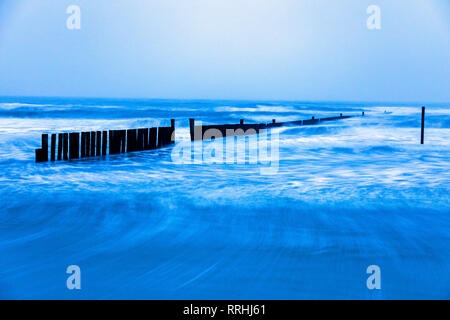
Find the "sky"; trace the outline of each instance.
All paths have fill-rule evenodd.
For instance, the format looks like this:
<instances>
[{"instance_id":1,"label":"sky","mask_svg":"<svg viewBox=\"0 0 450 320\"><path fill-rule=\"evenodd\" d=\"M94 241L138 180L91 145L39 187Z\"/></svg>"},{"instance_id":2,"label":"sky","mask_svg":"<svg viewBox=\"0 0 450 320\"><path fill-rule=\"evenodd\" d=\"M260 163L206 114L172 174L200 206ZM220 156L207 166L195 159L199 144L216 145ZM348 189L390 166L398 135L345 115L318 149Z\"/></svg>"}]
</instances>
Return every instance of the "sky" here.
<instances>
[{"instance_id":1,"label":"sky","mask_svg":"<svg viewBox=\"0 0 450 320\"><path fill-rule=\"evenodd\" d=\"M450 102L450 0L174 0L0 0L0 96L56 96L194 99L237 99L327 101L421 102ZM78 5L81 10L81 30L69 30L65 22L70 16L65 12L70 5ZM369 16L366 11L370 5L378 5L381 10L381 30L368 30L366 23Z\"/></svg>"}]
</instances>

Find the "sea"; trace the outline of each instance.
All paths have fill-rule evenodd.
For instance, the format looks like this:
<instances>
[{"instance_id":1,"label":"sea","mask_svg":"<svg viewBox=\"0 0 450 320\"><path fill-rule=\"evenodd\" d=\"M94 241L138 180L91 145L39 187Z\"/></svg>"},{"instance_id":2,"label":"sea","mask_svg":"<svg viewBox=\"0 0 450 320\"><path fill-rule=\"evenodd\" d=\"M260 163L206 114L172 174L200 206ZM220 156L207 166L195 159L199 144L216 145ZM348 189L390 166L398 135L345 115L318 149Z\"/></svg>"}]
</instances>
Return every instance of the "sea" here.
<instances>
[{"instance_id":1,"label":"sea","mask_svg":"<svg viewBox=\"0 0 450 320\"><path fill-rule=\"evenodd\" d=\"M186 100L13 97L0 97L0 299L337 299L450 299L450 104L336 102ZM175 119L175 144L155 150L66 161L35 163L35 149L41 148L41 134L170 126L170 119ZM241 161L218 161L222 152L212 148L232 140L246 139L248 148L253 148L249 136L190 142L189 117L203 124L256 123L277 122L336 116L341 113L355 117L306 126L289 126L273 129L270 136L256 138L276 140L265 159L252 159L250 153ZM420 144L421 106L426 105L425 144ZM70 288L71 266L78 266L79 288ZM180 149L203 153L196 161L189 161L191 156L180 156ZM212 162L203 152L214 152Z\"/></svg>"}]
</instances>

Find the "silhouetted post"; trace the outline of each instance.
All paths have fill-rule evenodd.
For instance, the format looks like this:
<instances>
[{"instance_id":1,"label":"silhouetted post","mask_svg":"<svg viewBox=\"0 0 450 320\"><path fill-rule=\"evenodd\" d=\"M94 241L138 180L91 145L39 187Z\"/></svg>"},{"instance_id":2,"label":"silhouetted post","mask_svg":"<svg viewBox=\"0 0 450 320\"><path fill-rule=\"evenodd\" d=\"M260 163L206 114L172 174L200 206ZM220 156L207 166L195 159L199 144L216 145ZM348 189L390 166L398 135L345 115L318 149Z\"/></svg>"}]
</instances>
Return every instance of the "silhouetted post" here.
<instances>
[{"instance_id":1,"label":"silhouetted post","mask_svg":"<svg viewBox=\"0 0 450 320\"><path fill-rule=\"evenodd\" d=\"M79 159L79 144L80 134L78 133L70 133L69 136L70 143L69 148L70 146L69 153L69 158L70 160L75 159Z\"/></svg>"},{"instance_id":2,"label":"silhouetted post","mask_svg":"<svg viewBox=\"0 0 450 320\"><path fill-rule=\"evenodd\" d=\"M158 130L158 148L170 144L170 134L171 128L169 127L159 127Z\"/></svg>"},{"instance_id":3,"label":"silhouetted post","mask_svg":"<svg viewBox=\"0 0 450 320\"><path fill-rule=\"evenodd\" d=\"M82 132L81 135L81 156L80 154L81 158L87 157L86 156L86 132Z\"/></svg>"},{"instance_id":4,"label":"silhouetted post","mask_svg":"<svg viewBox=\"0 0 450 320\"><path fill-rule=\"evenodd\" d=\"M112 130L110 138L110 154L120 154L121 152L122 132L121 130ZM125 142L122 143L125 144Z\"/></svg>"},{"instance_id":5,"label":"silhouetted post","mask_svg":"<svg viewBox=\"0 0 450 320\"><path fill-rule=\"evenodd\" d=\"M95 132L91 132L91 146L90 155L91 157L95 157L96 153L96 132L94 131Z\"/></svg>"},{"instance_id":6,"label":"silhouetted post","mask_svg":"<svg viewBox=\"0 0 450 320\"><path fill-rule=\"evenodd\" d=\"M90 132L86 132L85 138L86 140L86 145L85 156L88 157L90 156Z\"/></svg>"},{"instance_id":7,"label":"silhouetted post","mask_svg":"<svg viewBox=\"0 0 450 320\"><path fill-rule=\"evenodd\" d=\"M425 120L425 108L423 105L422 109L422 113L421 130L421 144L424 144L424 136Z\"/></svg>"},{"instance_id":8,"label":"silhouetted post","mask_svg":"<svg viewBox=\"0 0 450 320\"><path fill-rule=\"evenodd\" d=\"M68 160L69 140L69 135L68 133L64 133L63 138L63 160Z\"/></svg>"},{"instance_id":9,"label":"silhouetted post","mask_svg":"<svg viewBox=\"0 0 450 320\"><path fill-rule=\"evenodd\" d=\"M121 130L120 133L121 146L121 150L119 150L119 154L121 151L121 153L125 153L126 151L126 134L127 134L126 130Z\"/></svg>"},{"instance_id":10,"label":"silhouetted post","mask_svg":"<svg viewBox=\"0 0 450 320\"><path fill-rule=\"evenodd\" d=\"M56 159L55 155L56 151L56 134L52 134L51 137L51 161L55 161Z\"/></svg>"},{"instance_id":11,"label":"silhouetted post","mask_svg":"<svg viewBox=\"0 0 450 320\"><path fill-rule=\"evenodd\" d=\"M48 134L42 134L42 145L41 149L37 149L35 150L36 162L47 162L48 160Z\"/></svg>"},{"instance_id":12,"label":"silhouetted post","mask_svg":"<svg viewBox=\"0 0 450 320\"><path fill-rule=\"evenodd\" d=\"M195 124L195 119L191 118L189 119L190 127L190 131L191 141L194 141Z\"/></svg>"},{"instance_id":13,"label":"silhouetted post","mask_svg":"<svg viewBox=\"0 0 450 320\"><path fill-rule=\"evenodd\" d=\"M365 116L365 112L363 110L362 115L363 116Z\"/></svg>"},{"instance_id":14,"label":"silhouetted post","mask_svg":"<svg viewBox=\"0 0 450 320\"><path fill-rule=\"evenodd\" d=\"M118 153L116 151L117 148L116 143L117 138L116 136L116 132L115 130L111 130L112 131L109 131L109 152L110 154L114 154Z\"/></svg>"},{"instance_id":15,"label":"silhouetted post","mask_svg":"<svg viewBox=\"0 0 450 320\"><path fill-rule=\"evenodd\" d=\"M144 129L138 129L137 132L137 140L136 151L143 151L144 149Z\"/></svg>"},{"instance_id":16,"label":"silhouetted post","mask_svg":"<svg viewBox=\"0 0 450 320\"><path fill-rule=\"evenodd\" d=\"M62 160L63 146L63 140L64 134L60 133L59 135L58 133L58 154L57 159L58 161Z\"/></svg>"},{"instance_id":17,"label":"silhouetted post","mask_svg":"<svg viewBox=\"0 0 450 320\"><path fill-rule=\"evenodd\" d=\"M137 132L136 134L136 129L130 129L128 130L127 131L127 152L132 152L136 151L136 144L137 136L136 138Z\"/></svg>"},{"instance_id":18,"label":"silhouetted post","mask_svg":"<svg viewBox=\"0 0 450 320\"><path fill-rule=\"evenodd\" d=\"M175 143L175 134L174 136L175 128L175 119L171 119L171 125L170 142L168 143L172 144Z\"/></svg>"},{"instance_id":19,"label":"silhouetted post","mask_svg":"<svg viewBox=\"0 0 450 320\"><path fill-rule=\"evenodd\" d=\"M113 151L113 154L120 154L121 148L121 135L120 130L114 130L113 133L112 139L110 143L111 143Z\"/></svg>"},{"instance_id":20,"label":"silhouetted post","mask_svg":"<svg viewBox=\"0 0 450 320\"><path fill-rule=\"evenodd\" d=\"M107 131L103 131L102 134L103 134L102 141L102 154L104 157L107 153L108 136L108 132Z\"/></svg>"},{"instance_id":21,"label":"silhouetted post","mask_svg":"<svg viewBox=\"0 0 450 320\"><path fill-rule=\"evenodd\" d=\"M160 148L162 146L162 142L164 137L163 131L160 126L159 128L158 126L157 131L158 131L157 136L157 148Z\"/></svg>"},{"instance_id":22,"label":"silhouetted post","mask_svg":"<svg viewBox=\"0 0 450 320\"><path fill-rule=\"evenodd\" d=\"M114 154L114 146L113 131L111 130L109 130L109 155Z\"/></svg>"},{"instance_id":23,"label":"silhouetted post","mask_svg":"<svg viewBox=\"0 0 450 320\"><path fill-rule=\"evenodd\" d=\"M240 125L243 125L244 124L244 120L242 119L240 119Z\"/></svg>"},{"instance_id":24,"label":"silhouetted post","mask_svg":"<svg viewBox=\"0 0 450 320\"><path fill-rule=\"evenodd\" d=\"M272 119L272 123L275 124L276 122L276 120L274 119Z\"/></svg>"},{"instance_id":25,"label":"silhouetted post","mask_svg":"<svg viewBox=\"0 0 450 320\"><path fill-rule=\"evenodd\" d=\"M43 161L48 161L48 134L43 134L42 137L42 148L43 152L42 157L43 155Z\"/></svg>"},{"instance_id":26,"label":"silhouetted post","mask_svg":"<svg viewBox=\"0 0 450 320\"><path fill-rule=\"evenodd\" d=\"M42 153L43 155L42 149L35 149L35 162L37 163L44 162L43 159Z\"/></svg>"},{"instance_id":27,"label":"silhouetted post","mask_svg":"<svg viewBox=\"0 0 450 320\"><path fill-rule=\"evenodd\" d=\"M340 113L340 117L344 116L342 115L344 114Z\"/></svg>"},{"instance_id":28,"label":"silhouetted post","mask_svg":"<svg viewBox=\"0 0 450 320\"><path fill-rule=\"evenodd\" d=\"M143 144L144 150L150 150L149 141L149 130L150 129L146 128L144 129L143 130L144 137Z\"/></svg>"},{"instance_id":29,"label":"silhouetted post","mask_svg":"<svg viewBox=\"0 0 450 320\"><path fill-rule=\"evenodd\" d=\"M99 156L101 155L101 133L102 135L101 131L97 131L96 134L96 155Z\"/></svg>"},{"instance_id":30,"label":"silhouetted post","mask_svg":"<svg viewBox=\"0 0 450 320\"><path fill-rule=\"evenodd\" d=\"M316 119L314 118L316 117L312 116L312 120Z\"/></svg>"},{"instance_id":31,"label":"silhouetted post","mask_svg":"<svg viewBox=\"0 0 450 320\"><path fill-rule=\"evenodd\" d=\"M158 131L156 127L154 127L149 129L149 147L152 151L152 149L156 149L157 145L157 133Z\"/></svg>"},{"instance_id":32,"label":"silhouetted post","mask_svg":"<svg viewBox=\"0 0 450 320\"><path fill-rule=\"evenodd\" d=\"M115 148L115 154L120 154L121 152L122 135L121 130L117 130L114 132Z\"/></svg>"}]
</instances>

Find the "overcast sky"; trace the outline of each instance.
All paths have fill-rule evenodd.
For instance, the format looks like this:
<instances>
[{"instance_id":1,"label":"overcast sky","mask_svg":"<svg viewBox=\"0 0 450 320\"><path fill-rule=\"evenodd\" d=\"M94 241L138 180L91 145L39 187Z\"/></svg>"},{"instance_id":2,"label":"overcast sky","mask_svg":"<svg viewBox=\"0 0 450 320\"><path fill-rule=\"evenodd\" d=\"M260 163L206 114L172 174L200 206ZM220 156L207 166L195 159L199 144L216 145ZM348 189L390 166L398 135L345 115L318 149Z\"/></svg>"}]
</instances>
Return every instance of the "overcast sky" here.
<instances>
[{"instance_id":1,"label":"overcast sky","mask_svg":"<svg viewBox=\"0 0 450 320\"><path fill-rule=\"evenodd\" d=\"M450 6L447 0L173 0L0 0L0 95L159 98L246 99L342 101L450 102ZM368 5L377 4L381 9L381 30L369 30L366 25ZM81 10L81 30L69 30L65 24L69 15L65 12L69 5L78 5Z\"/></svg>"}]
</instances>

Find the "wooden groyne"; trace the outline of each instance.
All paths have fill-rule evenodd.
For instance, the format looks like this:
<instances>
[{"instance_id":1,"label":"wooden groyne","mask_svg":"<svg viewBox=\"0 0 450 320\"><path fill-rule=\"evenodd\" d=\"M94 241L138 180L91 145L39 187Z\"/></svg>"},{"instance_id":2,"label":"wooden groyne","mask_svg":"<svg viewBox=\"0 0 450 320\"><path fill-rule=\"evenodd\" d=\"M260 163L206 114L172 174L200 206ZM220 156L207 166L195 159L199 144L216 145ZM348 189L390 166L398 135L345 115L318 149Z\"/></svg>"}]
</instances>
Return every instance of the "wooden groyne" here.
<instances>
[{"instance_id":1,"label":"wooden groyne","mask_svg":"<svg viewBox=\"0 0 450 320\"><path fill-rule=\"evenodd\" d=\"M421 143L423 146L424 142L424 137L425 121L425 108L423 105L422 109L421 124Z\"/></svg>"},{"instance_id":2,"label":"wooden groyne","mask_svg":"<svg viewBox=\"0 0 450 320\"><path fill-rule=\"evenodd\" d=\"M74 160L78 159L111 155L157 149L175 143L175 120L171 119L171 127L161 127L143 128L122 130L94 131L51 134L50 143L50 161ZM221 137L253 135L268 129L291 125L298 126L305 126L318 124L322 122L347 119L355 116L345 116L341 113L339 116L323 118L314 118L304 120L283 122L278 122L274 119L269 123L246 124L242 118L238 124L210 125L201 126L195 125L195 119L189 119L191 141L202 140L211 140ZM42 147L35 150L36 162L49 162L49 134L42 134Z\"/></svg>"},{"instance_id":3,"label":"wooden groyne","mask_svg":"<svg viewBox=\"0 0 450 320\"><path fill-rule=\"evenodd\" d=\"M51 134L50 157L50 161L72 160L84 158L106 156L108 151L110 155L156 149L175 143L175 122L172 118L170 127L161 127L145 128L122 130L96 131ZM45 162L49 161L49 134L42 134L42 147L35 150L36 162Z\"/></svg>"},{"instance_id":4,"label":"wooden groyne","mask_svg":"<svg viewBox=\"0 0 450 320\"><path fill-rule=\"evenodd\" d=\"M323 118L315 118L314 116L310 119L296 121L278 122L274 119L269 123L244 124L244 120L241 119L239 124L211 125L205 125L199 126L195 125L195 119L190 118L190 133L191 141L204 140L209 140L221 137L239 136L257 134L263 130L285 126L292 125L299 126L314 125L323 122L346 119L354 116L345 116L341 113L339 116ZM364 116L364 111L361 115Z\"/></svg>"}]
</instances>

